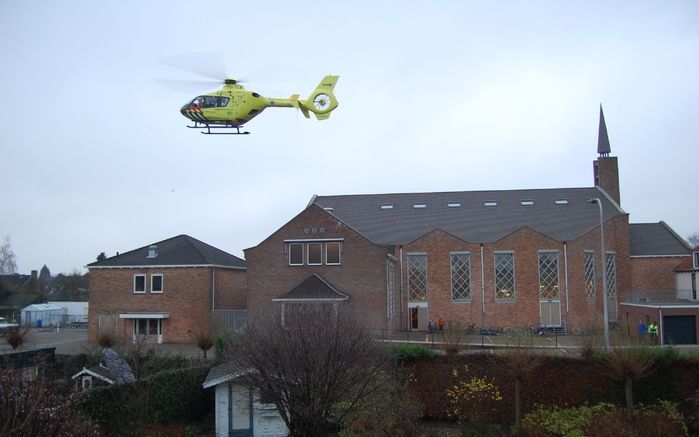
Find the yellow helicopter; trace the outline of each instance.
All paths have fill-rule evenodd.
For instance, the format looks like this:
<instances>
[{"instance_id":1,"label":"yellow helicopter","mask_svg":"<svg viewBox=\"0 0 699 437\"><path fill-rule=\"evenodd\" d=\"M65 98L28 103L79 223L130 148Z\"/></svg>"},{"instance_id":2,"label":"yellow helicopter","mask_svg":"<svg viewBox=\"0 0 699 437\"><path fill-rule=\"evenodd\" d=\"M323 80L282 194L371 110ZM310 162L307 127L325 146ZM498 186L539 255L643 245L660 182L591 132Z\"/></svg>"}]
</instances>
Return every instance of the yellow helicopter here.
<instances>
[{"instance_id":1,"label":"yellow helicopter","mask_svg":"<svg viewBox=\"0 0 699 437\"><path fill-rule=\"evenodd\" d=\"M305 100L299 100L299 95L295 94L288 98L268 98L247 90L234 79L225 79L223 87L219 90L211 93L198 96L183 106L180 111L182 115L195 123L187 128L204 129L200 133L207 134L249 134L248 131L240 131L244 124L252 119L268 107L286 107L299 109L306 118L310 118L309 112L313 113L318 120L324 120L329 118L331 112L338 106L338 102L334 95L333 90L340 76L334 75L329 75L324 77L309 97Z\"/></svg>"}]
</instances>

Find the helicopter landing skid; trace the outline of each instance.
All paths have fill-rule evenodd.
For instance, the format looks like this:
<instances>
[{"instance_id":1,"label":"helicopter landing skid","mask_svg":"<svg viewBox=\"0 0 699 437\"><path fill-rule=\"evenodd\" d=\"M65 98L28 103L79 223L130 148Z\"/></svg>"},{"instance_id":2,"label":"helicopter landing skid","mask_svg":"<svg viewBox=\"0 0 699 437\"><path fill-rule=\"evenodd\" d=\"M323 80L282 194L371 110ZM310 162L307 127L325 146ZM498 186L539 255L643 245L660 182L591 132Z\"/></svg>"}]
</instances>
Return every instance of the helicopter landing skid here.
<instances>
[{"instance_id":1,"label":"helicopter landing skid","mask_svg":"<svg viewBox=\"0 0 699 437\"><path fill-rule=\"evenodd\" d=\"M234 126L227 124L207 124L195 122L194 126L187 125L188 128L197 129L201 129L206 128L206 131L201 131L202 134L209 135L247 135L251 133L249 131L245 131L241 132L240 129L243 126ZM220 132L212 131L212 129L233 130L236 132Z\"/></svg>"}]
</instances>

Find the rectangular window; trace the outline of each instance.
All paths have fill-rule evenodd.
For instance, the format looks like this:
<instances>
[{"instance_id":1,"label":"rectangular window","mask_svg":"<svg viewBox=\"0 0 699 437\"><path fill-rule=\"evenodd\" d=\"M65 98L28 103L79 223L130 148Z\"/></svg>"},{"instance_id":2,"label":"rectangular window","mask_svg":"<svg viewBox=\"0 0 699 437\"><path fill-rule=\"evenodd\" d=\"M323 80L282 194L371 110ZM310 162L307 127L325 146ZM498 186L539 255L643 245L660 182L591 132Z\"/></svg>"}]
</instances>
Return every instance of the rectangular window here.
<instances>
[{"instance_id":1,"label":"rectangular window","mask_svg":"<svg viewBox=\"0 0 699 437\"><path fill-rule=\"evenodd\" d=\"M134 319L134 334L137 335L147 336L150 335L159 335L159 332L161 332L161 319Z\"/></svg>"},{"instance_id":2,"label":"rectangular window","mask_svg":"<svg viewBox=\"0 0 699 437\"><path fill-rule=\"evenodd\" d=\"M694 264L693 268L695 269L699 269L699 252L694 252L693 255L693 264Z\"/></svg>"},{"instance_id":3,"label":"rectangular window","mask_svg":"<svg viewBox=\"0 0 699 437\"><path fill-rule=\"evenodd\" d=\"M558 256L558 251L554 252L539 252L539 295L541 299L560 299L559 288L559 279Z\"/></svg>"},{"instance_id":4,"label":"rectangular window","mask_svg":"<svg viewBox=\"0 0 699 437\"><path fill-rule=\"evenodd\" d=\"M595 290L595 270L594 251L584 251L584 284L585 294L587 298L595 298L596 295Z\"/></svg>"},{"instance_id":5,"label":"rectangular window","mask_svg":"<svg viewBox=\"0 0 699 437\"><path fill-rule=\"evenodd\" d=\"M470 253L450 253L451 275L451 296L453 302L470 302L471 298L470 281Z\"/></svg>"},{"instance_id":6,"label":"rectangular window","mask_svg":"<svg viewBox=\"0 0 699 437\"><path fill-rule=\"evenodd\" d=\"M427 300L427 271L426 267L427 259L427 255L421 254L408 254L407 260L408 280L408 295L410 301L423 301Z\"/></svg>"},{"instance_id":7,"label":"rectangular window","mask_svg":"<svg viewBox=\"0 0 699 437\"><path fill-rule=\"evenodd\" d=\"M139 293L145 293L146 289L146 275L142 274L136 274L135 276L134 274L133 289L133 293L141 294Z\"/></svg>"},{"instance_id":8,"label":"rectangular window","mask_svg":"<svg viewBox=\"0 0 699 437\"><path fill-rule=\"evenodd\" d=\"M325 259L327 265L341 265L340 250L340 242L328 242L325 246Z\"/></svg>"},{"instance_id":9,"label":"rectangular window","mask_svg":"<svg viewBox=\"0 0 699 437\"><path fill-rule=\"evenodd\" d=\"M308 243L307 247L308 265L322 265L322 243Z\"/></svg>"},{"instance_id":10,"label":"rectangular window","mask_svg":"<svg viewBox=\"0 0 699 437\"><path fill-rule=\"evenodd\" d=\"M289 243L289 265L296 266L303 265L303 243Z\"/></svg>"},{"instance_id":11,"label":"rectangular window","mask_svg":"<svg viewBox=\"0 0 699 437\"><path fill-rule=\"evenodd\" d=\"M616 274L615 257L615 253L606 253L606 268L607 280L608 296L612 297L617 295Z\"/></svg>"},{"instance_id":12,"label":"rectangular window","mask_svg":"<svg viewBox=\"0 0 699 437\"><path fill-rule=\"evenodd\" d=\"M151 277L151 293L162 293L163 291L163 275L161 274L152 274Z\"/></svg>"},{"instance_id":13,"label":"rectangular window","mask_svg":"<svg viewBox=\"0 0 699 437\"><path fill-rule=\"evenodd\" d=\"M515 300L515 281L514 258L514 252L502 252L500 253L494 253L495 281L495 294L496 300Z\"/></svg>"}]
</instances>

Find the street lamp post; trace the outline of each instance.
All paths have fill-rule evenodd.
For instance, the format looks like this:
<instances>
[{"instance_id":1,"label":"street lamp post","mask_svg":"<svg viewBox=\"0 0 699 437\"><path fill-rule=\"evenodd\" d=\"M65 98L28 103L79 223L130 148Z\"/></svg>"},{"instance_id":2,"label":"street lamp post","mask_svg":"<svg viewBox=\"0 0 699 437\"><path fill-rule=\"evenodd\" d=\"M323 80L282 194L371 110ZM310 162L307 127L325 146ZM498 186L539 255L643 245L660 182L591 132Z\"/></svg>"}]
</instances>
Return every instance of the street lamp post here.
<instances>
[{"instance_id":1,"label":"street lamp post","mask_svg":"<svg viewBox=\"0 0 699 437\"><path fill-rule=\"evenodd\" d=\"M610 350L610 338L608 312L608 289L607 284L606 261L606 256L604 234L604 230L603 211L601 202L599 198L592 198L587 201L592 204L597 204L599 211L599 219L600 229L602 270L603 292L603 309L605 349Z\"/></svg>"}]
</instances>

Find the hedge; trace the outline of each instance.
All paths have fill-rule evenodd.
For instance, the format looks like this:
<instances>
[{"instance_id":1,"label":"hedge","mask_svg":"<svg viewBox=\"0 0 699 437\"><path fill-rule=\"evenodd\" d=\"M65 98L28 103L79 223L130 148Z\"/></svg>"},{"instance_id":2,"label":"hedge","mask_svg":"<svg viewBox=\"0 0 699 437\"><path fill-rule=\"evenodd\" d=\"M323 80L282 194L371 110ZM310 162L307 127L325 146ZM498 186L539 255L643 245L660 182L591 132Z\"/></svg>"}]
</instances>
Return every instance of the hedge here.
<instances>
[{"instance_id":1,"label":"hedge","mask_svg":"<svg viewBox=\"0 0 699 437\"><path fill-rule=\"evenodd\" d=\"M80 408L90 417L97 422L106 434L122 436L137 435L139 430L152 424L185 423L199 420L213 409L213 391L203 389L202 385L208 372L208 366L182 369L168 370L130 384L113 385L104 387L96 387L85 393L80 402Z\"/></svg>"},{"instance_id":2,"label":"hedge","mask_svg":"<svg viewBox=\"0 0 699 437\"><path fill-rule=\"evenodd\" d=\"M565 357L545 356L534 371L522 382L522 413L532 412L537 405L552 406L563 408L607 402L619 405L624 405L624 388L622 383L612 378L603 360L599 357L589 360ZM428 359L418 359L406 364L411 373L410 384L411 393L423 403L423 417L435 419L449 419L446 390L454 385L453 369L463 369L464 364L468 366L469 375L481 377L494 381L502 396L502 400L498 401L494 419L501 424L514 422L514 381L508 373L505 363L506 357L488 352L454 356L444 356ZM634 384L634 399L636 403L653 404L660 400L667 400L682 405L686 400L696 396L699 389L699 361L694 357L668 360L659 359L651 373Z\"/></svg>"}]
</instances>

